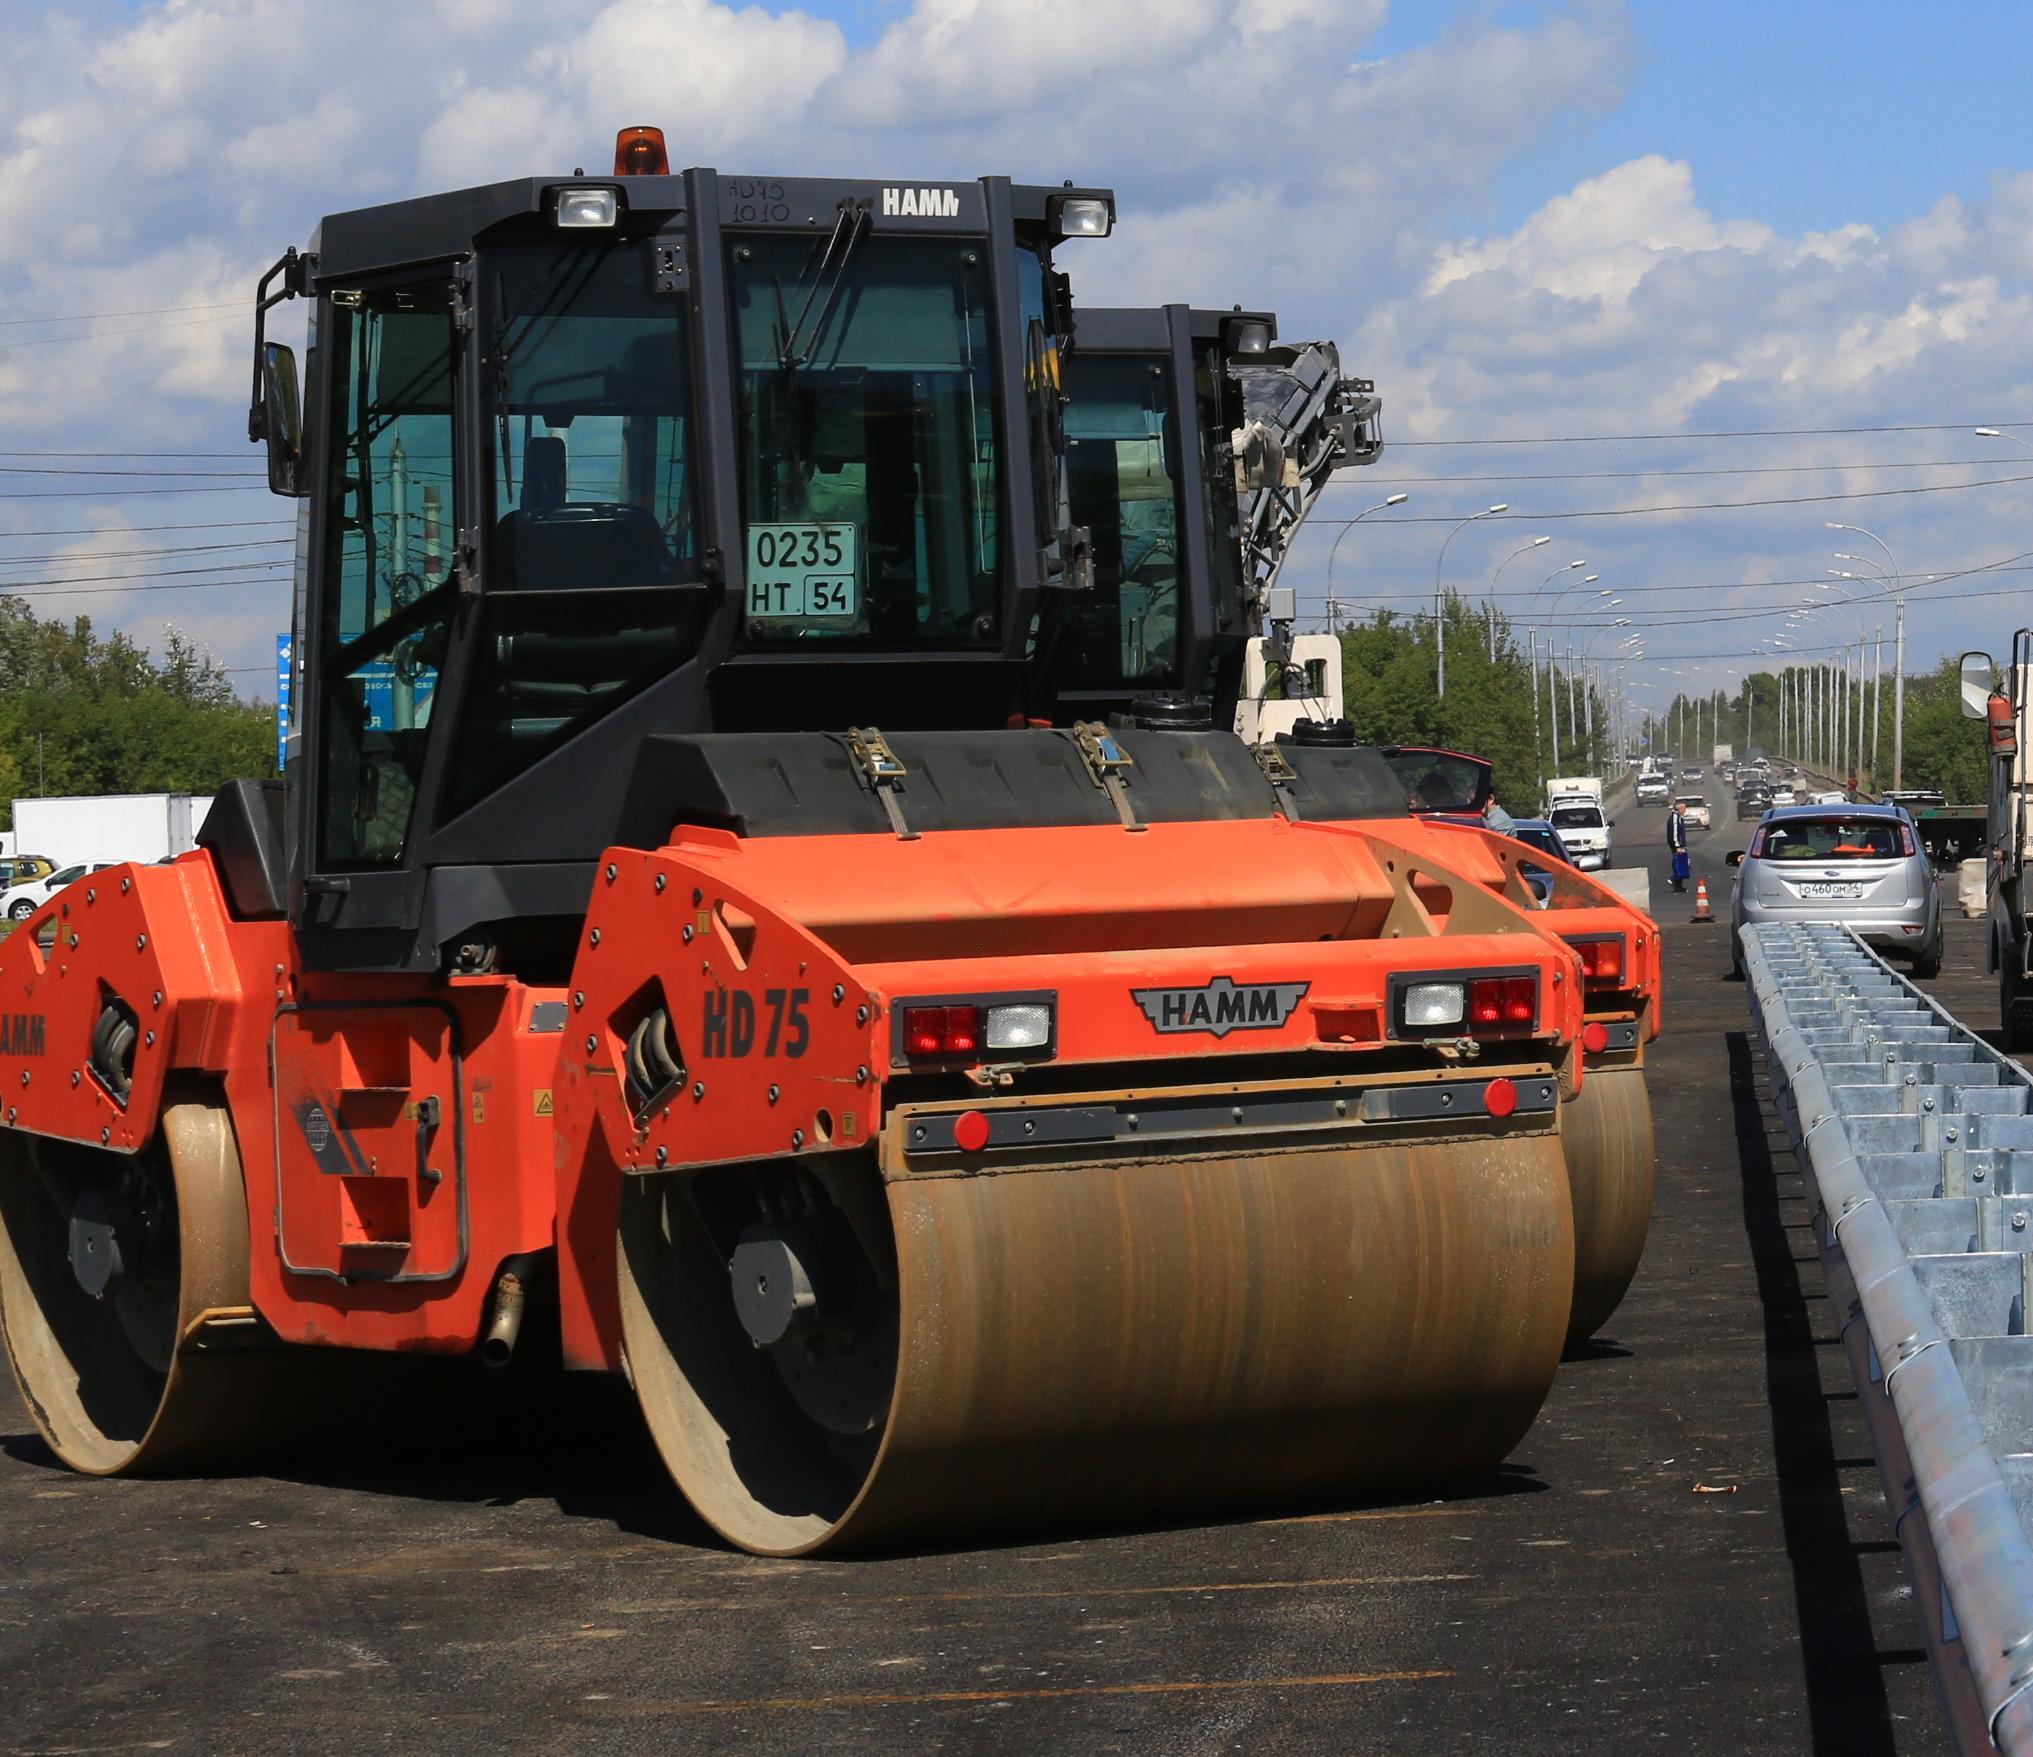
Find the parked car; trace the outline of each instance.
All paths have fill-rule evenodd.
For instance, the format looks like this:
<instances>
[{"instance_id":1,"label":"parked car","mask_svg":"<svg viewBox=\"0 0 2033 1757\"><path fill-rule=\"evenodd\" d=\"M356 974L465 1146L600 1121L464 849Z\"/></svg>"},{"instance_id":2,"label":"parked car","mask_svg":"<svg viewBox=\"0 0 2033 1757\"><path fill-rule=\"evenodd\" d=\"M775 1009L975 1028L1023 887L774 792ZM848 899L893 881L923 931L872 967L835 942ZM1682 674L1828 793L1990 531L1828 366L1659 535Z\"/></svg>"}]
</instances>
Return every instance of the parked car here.
<instances>
[{"instance_id":1,"label":"parked car","mask_svg":"<svg viewBox=\"0 0 2033 1757\"><path fill-rule=\"evenodd\" d=\"M1710 809L1706 796L1699 794L1683 794L1674 801L1675 805L1685 808L1685 821L1690 826L1705 829L1711 827Z\"/></svg>"},{"instance_id":2,"label":"parked car","mask_svg":"<svg viewBox=\"0 0 2033 1757\"><path fill-rule=\"evenodd\" d=\"M1552 877L1548 867L1553 861L1575 866L1574 857L1549 819L1516 820L1510 835L1547 857L1547 865L1521 861L1519 868L1543 908L1551 893Z\"/></svg>"},{"instance_id":3,"label":"parked car","mask_svg":"<svg viewBox=\"0 0 2033 1757\"><path fill-rule=\"evenodd\" d=\"M8 920L17 922L25 920L68 885L91 872L105 871L118 862L98 862L71 866L39 878L10 886L0 893L0 911Z\"/></svg>"},{"instance_id":4,"label":"parked car","mask_svg":"<svg viewBox=\"0 0 2033 1757\"><path fill-rule=\"evenodd\" d=\"M1943 944L1939 891L1931 866L1905 814L1895 807L1861 806L1777 808L1764 816L1746 849L1727 856L1738 872L1732 899L1732 964L1741 975L1741 954L1733 934L1744 925L1780 921L1836 922L1852 928L1880 951L1908 960L1916 977L1932 977L1940 972Z\"/></svg>"},{"instance_id":5,"label":"parked car","mask_svg":"<svg viewBox=\"0 0 2033 1757\"><path fill-rule=\"evenodd\" d=\"M39 855L19 855L0 858L0 892L12 886L48 876L57 870L55 862L47 857Z\"/></svg>"},{"instance_id":6,"label":"parked car","mask_svg":"<svg viewBox=\"0 0 2033 1757\"><path fill-rule=\"evenodd\" d=\"M1748 782L1739 790L1736 801L1736 817L1739 821L1761 817L1773 804L1772 790L1761 782Z\"/></svg>"}]
</instances>

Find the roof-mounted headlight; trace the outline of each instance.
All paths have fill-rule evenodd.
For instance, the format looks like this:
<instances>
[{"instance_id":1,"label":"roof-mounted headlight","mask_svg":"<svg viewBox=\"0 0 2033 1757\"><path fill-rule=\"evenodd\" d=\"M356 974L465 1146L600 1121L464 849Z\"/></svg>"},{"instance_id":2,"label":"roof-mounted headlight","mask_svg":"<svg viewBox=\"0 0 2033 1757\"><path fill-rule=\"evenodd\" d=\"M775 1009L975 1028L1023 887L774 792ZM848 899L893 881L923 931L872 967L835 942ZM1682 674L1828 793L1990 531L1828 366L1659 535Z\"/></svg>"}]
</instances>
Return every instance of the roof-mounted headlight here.
<instances>
[{"instance_id":1,"label":"roof-mounted headlight","mask_svg":"<svg viewBox=\"0 0 2033 1757\"><path fill-rule=\"evenodd\" d=\"M1223 325L1225 350L1229 355L1238 357L1261 356L1268 352L1272 341L1272 326L1268 321L1256 318L1232 317Z\"/></svg>"},{"instance_id":2,"label":"roof-mounted headlight","mask_svg":"<svg viewBox=\"0 0 2033 1757\"><path fill-rule=\"evenodd\" d=\"M611 228L616 224L619 205L618 191L611 187L570 187L558 191L557 222L561 228Z\"/></svg>"},{"instance_id":3,"label":"roof-mounted headlight","mask_svg":"<svg viewBox=\"0 0 2033 1757\"><path fill-rule=\"evenodd\" d=\"M1106 237L1112 232L1113 216L1111 205L1105 198L1065 196L1054 199L1051 212L1054 237L1061 239L1076 237Z\"/></svg>"}]
</instances>

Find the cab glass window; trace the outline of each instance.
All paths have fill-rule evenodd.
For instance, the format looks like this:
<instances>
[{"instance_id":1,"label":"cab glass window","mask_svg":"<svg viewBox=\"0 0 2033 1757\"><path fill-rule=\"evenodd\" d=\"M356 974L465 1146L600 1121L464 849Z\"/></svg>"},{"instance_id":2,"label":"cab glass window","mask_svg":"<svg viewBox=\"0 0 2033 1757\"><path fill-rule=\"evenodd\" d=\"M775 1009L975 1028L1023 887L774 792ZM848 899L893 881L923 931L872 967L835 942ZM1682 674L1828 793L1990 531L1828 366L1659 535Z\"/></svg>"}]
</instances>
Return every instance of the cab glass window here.
<instances>
[{"instance_id":1,"label":"cab glass window","mask_svg":"<svg viewBox=\"0 0 2033 1757\"><path fill-rule=\"evenodd\" d=\"M413 814L431 711L450 622L452 556L458 516L453 458L453 287L439 276L398 285L333 291L320 343L332 352L319 656L322 736L318 810L320 863L331 871L393 864L401 860Z\"/></svg>"},{"instance_id":2,"label":"cab glass window","mask_svg":"<svg viewBox=\"0 0 2033 1757\"><path fill-rule=\"evenodd\" d=\"M1069 363L1066 417L1066 471L1071 521L1089 529L1094 568L1094 590L1078 594L1066 616L1056 668L1076 688L1164 678L1176 665L1180 574L1179 430L1169 377L1161 361L1137 356L1075 354Z\"/></svg>"},{"instance_id":3,"label":"cab glass window","mask_svg":"<svg viewBox=\"0 0 2033 1757\"><path fill-rule=\"evenodd\" d=\"M568 234L491 254L482 279L487 342L482 387L490 502L479 634L446 792L448 813L460 811L695 654L708 593L701 566L688 298L658 286L656 241Z\"/></svg>"},{"instance_id":4,"label":"cab glass window","mask_svg":"<svg viewBox=\"0 0 2033 1757\"><path fill-rule=\"evenodd\" d=\"M999 626L1001 458L988 255L980 240L878 236L848 215L815 236L742 235L729 244L729 274L735 327L745 590L744 637L748 642L950 647L993 646Z\"/></svg>"}]
</instances>

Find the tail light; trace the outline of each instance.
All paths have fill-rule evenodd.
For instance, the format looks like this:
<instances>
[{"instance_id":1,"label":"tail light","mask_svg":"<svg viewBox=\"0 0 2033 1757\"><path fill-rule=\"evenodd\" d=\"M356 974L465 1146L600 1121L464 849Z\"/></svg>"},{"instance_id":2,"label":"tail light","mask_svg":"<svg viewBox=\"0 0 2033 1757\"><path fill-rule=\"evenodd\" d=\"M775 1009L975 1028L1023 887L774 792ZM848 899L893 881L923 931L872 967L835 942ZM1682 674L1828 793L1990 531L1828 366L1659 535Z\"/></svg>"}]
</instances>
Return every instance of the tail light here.
<instances>
[{"instance_id":1,"label":"tail light","mask_svg":"<svg viewBox=\"0 0 2033 1757\"><path fill-rule=\"evenodd\" d=\"M1585 984L1590 987L1617 987L1623 982L1625 975L1625 942L1621 934L1592 938L1573 938L1568 941L1581 959Z\"/></svg>"},{"instance_id":2,"label":"tail light","mask_svg":"<svg viewBox=\"0 0 2033 1757\"><path fill-rule=\"evenodd\" d=\"M1905 822L1898 825L1901 855L1907 858L1913 858L1918 851L1912 829Z\"/></svg>"},{"instance_id":3,"label":"tail light","mask_svg":"<svg viewBox=\"0 0 2033 1757\"><path fill-rule=\"evenodd\" d=\"M1468 1015L1473 1029L1505 1029L1534 1024L1537 1011L1537 983L1532 976L1476 979L1468 984Z\"/></svg>"},{"instance_id":4,"label":"tail light","mask_svg":"<svg viewBox=\"0 0 2033 1757\"><path fill-rule=\"evenodd\" d=\"M1404 1037L1438 1036L1449 1033L1477 1036L1529 1033L1538 1021L1538 980L1530 973L1452 979L1395 979L1395 1032Z\"/></svg>"},{"instance_id":5,"label":"tail light","mask_svg":"<svg viewBox=\"0 0 2033 1757\"><path fill-rule=\"evenodd\" d=\"M1050 1054L1055 1040L1056 997L1050 993L968 999L904 1000L897 1005L896 1058L899 1062L972 1061L986 1056L1026 1058Z\"/></svg>"}]
</instances>

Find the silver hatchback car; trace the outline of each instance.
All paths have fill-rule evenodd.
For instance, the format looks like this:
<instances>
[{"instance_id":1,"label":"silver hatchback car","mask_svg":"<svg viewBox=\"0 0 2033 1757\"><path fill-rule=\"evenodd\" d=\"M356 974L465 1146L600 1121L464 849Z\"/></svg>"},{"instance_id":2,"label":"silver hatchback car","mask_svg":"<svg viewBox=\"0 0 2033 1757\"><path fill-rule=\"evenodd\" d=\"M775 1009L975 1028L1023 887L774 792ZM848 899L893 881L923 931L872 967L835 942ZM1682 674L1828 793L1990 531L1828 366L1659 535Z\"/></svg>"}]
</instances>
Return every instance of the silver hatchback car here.
<instances>
[{"instance_id":1,"label":"silver hatchback car","mask_svg":"<svg viewBox=\"0 0 2033 1757\"><path fill-rule=\"evenodd\" d=\"M1735 937L1742 925L1772 922L1835 922L1852 928L1883 953L1908 960L1916 977L1937 975L1942 960L1943 932L1938 885L1908 816L1896 806L1846 805L1774 808L1762 815L1747 850L1728 856L1737 873L1731 908L1732 966L1742 974L1741 952Z\"/></svg>"}]
</instances>

